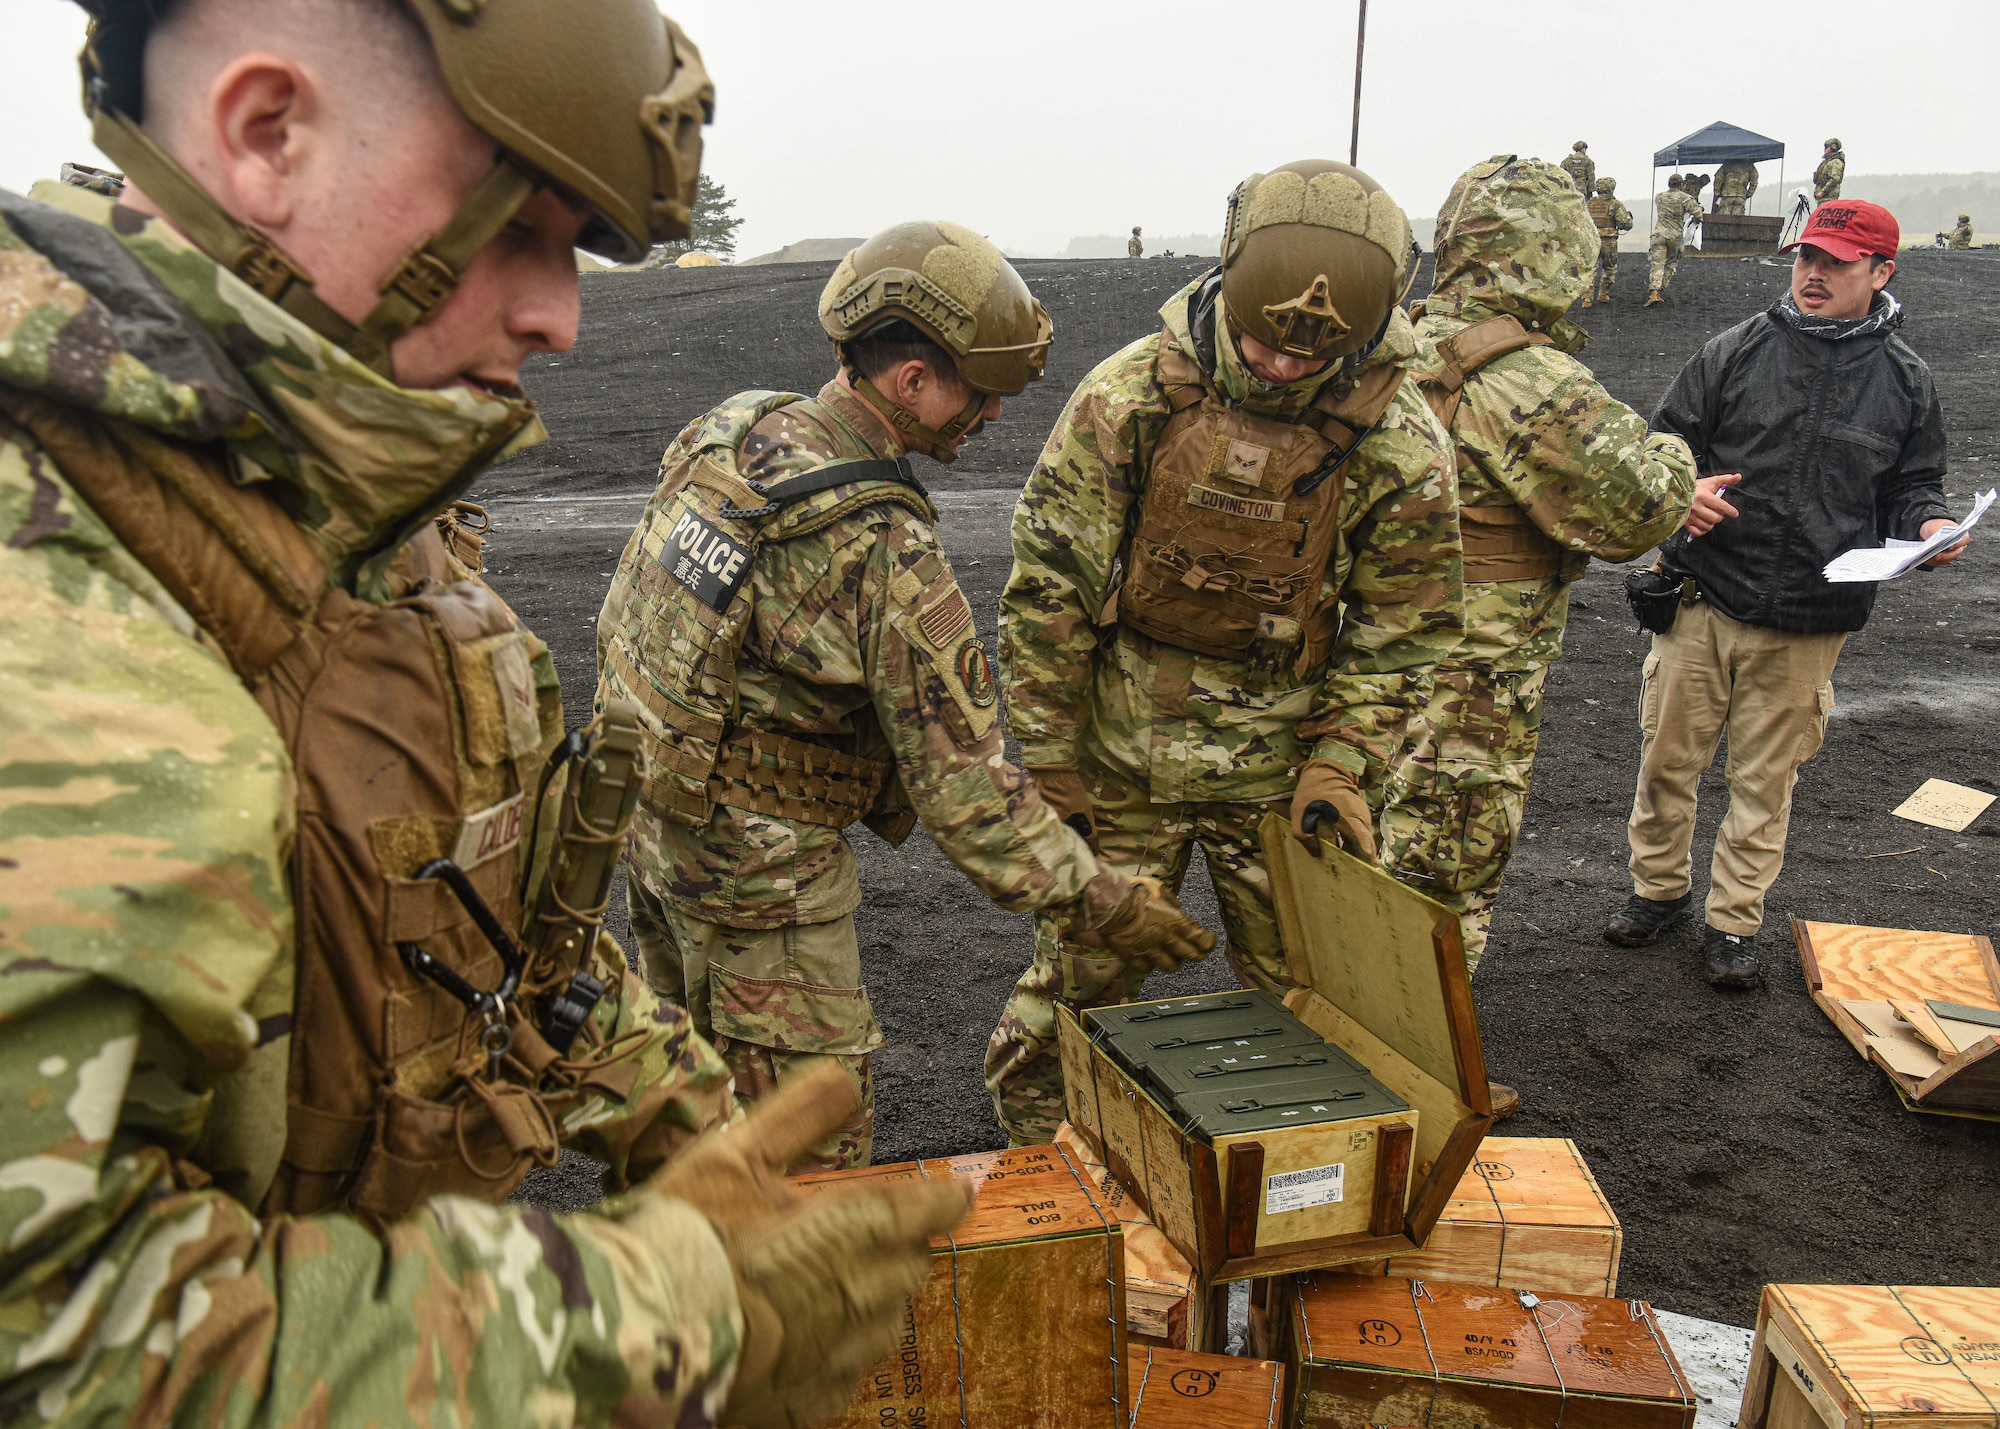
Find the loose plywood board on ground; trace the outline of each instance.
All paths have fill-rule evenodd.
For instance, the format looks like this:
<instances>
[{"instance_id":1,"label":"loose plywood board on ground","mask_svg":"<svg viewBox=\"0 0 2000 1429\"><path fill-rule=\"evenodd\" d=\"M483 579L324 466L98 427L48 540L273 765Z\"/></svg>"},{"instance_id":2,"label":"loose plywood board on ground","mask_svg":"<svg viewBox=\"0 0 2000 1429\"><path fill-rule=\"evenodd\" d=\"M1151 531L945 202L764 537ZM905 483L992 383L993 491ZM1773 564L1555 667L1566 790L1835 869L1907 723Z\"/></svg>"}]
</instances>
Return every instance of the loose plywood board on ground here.
<instances>
[{"instance_id":1,"label":"loose plywood board on ground","mask_svg":"<svg viewBox=\"0 0 2000 1429\"><path fill-rule=\"evenodd\" d=\"M1912 1024L1897 1012L1897 1003L1925 1007L1932 1001L2000 1012L2000 969L1991 940L1977 935L1794 921L1792 925L1811 996L1860 1054L1882 1068L1906 1106L1914 1110L1992 1120L2000 1118L2000 1035L1985 1037L1951 1057L1941 1057L1926 1036L1928 1028Z\"/></svg>"},{"instance_id":2,"label":"loose plywood board on ground","mask_svg":"<svg viewBox=\"0 0 2000 1429\"><path fill-rule=\"evenodd\" d=\"M1963 832L1995 801L1995 795L1944 780L1933 778L1927 780L1899 806L1891 811L1893 816L1952 832Z\"/></svg>"},{"instance_id":3,"label":"loose plywood board on ground","mask_svg":"<svg viewBox=\"0 0 2000 1429\"><path fill-rule=\"evenodd\" d=\"M1907 1425L2000 1428L2000 1290L1985 1288L1789 1285L1765 1286L1744 1397L1737 1419L1741 1429L1900 1429Z\"/></svg>"}]
</instances>

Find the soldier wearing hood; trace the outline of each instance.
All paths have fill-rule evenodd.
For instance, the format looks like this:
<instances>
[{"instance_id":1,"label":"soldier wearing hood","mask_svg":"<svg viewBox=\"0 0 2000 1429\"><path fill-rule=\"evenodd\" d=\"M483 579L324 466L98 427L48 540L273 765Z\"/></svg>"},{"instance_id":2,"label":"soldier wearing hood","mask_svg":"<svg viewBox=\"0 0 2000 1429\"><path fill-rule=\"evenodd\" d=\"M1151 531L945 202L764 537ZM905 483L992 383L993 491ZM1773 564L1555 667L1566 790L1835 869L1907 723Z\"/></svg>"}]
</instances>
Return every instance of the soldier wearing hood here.
<instances>
[{"instance_id":1,"label":"soldier wearing hood","mask_svg":"<svg viewBox=\"0 0 2000 1429\"><path fill-rule=\"evenodd\" d=\"M1104 361L1078 386L1023 491L1013 517L1014 568L1002 598L1000 660L1011 728L1045 797L1092 838L1108 866L1180 884L1195 843L1202 847L1224 914L1229 962L1244 984L1274 990L1288 985L1257 830L1268 811L1289 807L1299 836L1320 829L1373 858L1373 816L1364 791L1379 786L1407 723L1428 701L1431 669L1461 638L1461 579L1453 470L1445 431L1404 374L1413 340L1397 301L1408 286L1414 251L1405 214L1368 176L1343 164L1303 161L1243 182L1230 200L1220 266L1166 301L1160 329ZM1119 1003L1139 996L1144 974L1074 944L1041 919L1034 954L989 1044L986 1075L1002 1125L1017 1143L1048 1140L1064 1114L1053 1007Z\"/></svg>"},{"instance_id":2,"label":"soldier wearing hood","mask_svg":"<svg viewBox=\"0 0 2000 1429\"><path fill-rule=\"evenodd\" d=\"M1429 710L1430 739L1415 741L1397 763L1381 821L1384 864L1460 913L1468 962L1476 966L1485 945L1492 906L1527 802L1547 670L1560 653L1571 585L1592 558L1630 561L1673 533L1684 521L1695 483L1692 456L1679 437L1648 434L1644 417L1609 395L1575 354L1587 338L1564 314L1587 286L1600 243L1595 223L1564 172L1541 161L1499 156L1474 166L1458 178L1437 217L1437 284L1413 312L1417 377L1455 441L1465 576L1466 640L1439 668Z\"/></svg>"}]
</instances>

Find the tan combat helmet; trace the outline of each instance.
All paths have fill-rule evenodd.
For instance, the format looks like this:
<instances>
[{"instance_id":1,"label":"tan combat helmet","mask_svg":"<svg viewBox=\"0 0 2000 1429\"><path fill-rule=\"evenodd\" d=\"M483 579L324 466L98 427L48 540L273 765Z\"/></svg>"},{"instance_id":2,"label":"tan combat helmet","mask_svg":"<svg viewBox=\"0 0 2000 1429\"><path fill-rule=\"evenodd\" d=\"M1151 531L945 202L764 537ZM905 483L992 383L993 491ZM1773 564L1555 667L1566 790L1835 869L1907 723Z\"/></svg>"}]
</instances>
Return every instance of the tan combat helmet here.
<instances>
[{"instance_id":1,"label":"tan combat helmet","mask_svg":"<svg viewBox=\"0 0 2000 1429\"><path fill-rule=\"evenodd\" d=\"M1415 247L1406 214L1370 176L1348 165L1327 161L1300 161L1245 180L1231 195L1222 244L1222 300L1232 325L1269 347L1311 361L1344 358L1372 347L1413 276Z\"/></svg>"},{"instance_id":2,"label":"tan combat helmet","mask_svg":"<svg viewBox=\"0 0 2000 1429\"><path fill-rule=\"evenodd\" d=\"M1595 188L1597 192L1609 196L1615 193L1616 179L1609 177L1603 177L1595 181Z\"/></svg>"},{"instance_id":3,"label":"tan combat helmet","mask_svg":"<svg viewBox=\"0 0 2000 1429\"><path fill-rule=\"evenodd\" d=\"M1675 173L1669 176L1668 185L1668 189L1682 189L1685 184L1685 179L1683 175L1679 173Z\"/></svg>"},{"instance_id":4,"label":"tan combat helmet","mask_svg":"<svg viewBox=\"0 0 2000 1429\"><path fill-rule=\"evenodd\" d=\"M1585 141L1579 140L1574 142L1573 147L1573 151L1580 153L1587 151L1588 146Z\"/></svg>"},{"instance_id":5,"label":"tan combat helmet","mask_svg":"<svg viewBox=\"0 0 2000 1429\"><path fill-rule=\"evenodd\" d=\"M947 221L916 221L896 224L845 255L821 294L820 323L848 367L855 389L914 447L947 464L955 458L957 440L977 419L988 394L1016 395L1043 375L1053 328L1047 313L997 247L975 232ZM896 320L906 323L949 354L973 396L959 416L940 430L931 429L869 382L848 360L847 345Z\"/></svg>"},{"instance_id":6,"label":"tan combat helmet","mask_svg":"<svg viewBox=\"0 0 2000 1429\"><path fill-rule=\"evenodd\" d=\"M1841 139L1835 137L1826 140L1823 146L1825 150L1839 151L1842 148Z\"/></svg>"},{"instance_id":7,"label":"tan combat helmet","mask_svg":"<svg viewBox=\"0 0 2000 1429\"><path fill-rule=\"evenodd\" d=\"M355 325L318 299L309 274L266 236L234 221L140 126L144 49L160 0L77 0L94 17L82 61L86 110L94 120L93 138L199 248L257 291L386 376L389 344L442 307L477 254L540 185L551 184L588 204L595 212L578 245L613 261L634 262L656 243L688 236L702 150L701 128L712 119L714 91L695 46L646 0L402 0L423 26L457 106L499 146L495 164L446 225L383 282L379 305Z\"/></svg>"}]
</instances>

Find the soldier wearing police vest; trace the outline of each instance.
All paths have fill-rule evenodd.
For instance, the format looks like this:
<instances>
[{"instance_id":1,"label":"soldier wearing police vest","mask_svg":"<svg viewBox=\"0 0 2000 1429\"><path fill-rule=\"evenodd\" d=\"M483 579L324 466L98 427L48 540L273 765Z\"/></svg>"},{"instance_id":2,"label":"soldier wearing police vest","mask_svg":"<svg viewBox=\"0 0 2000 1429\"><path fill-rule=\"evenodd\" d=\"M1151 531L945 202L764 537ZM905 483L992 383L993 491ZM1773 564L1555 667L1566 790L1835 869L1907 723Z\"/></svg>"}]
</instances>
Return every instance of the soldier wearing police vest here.
<instances>
[{"instance_id":1,"label":"soldier wearing police vest","mask_svg":"<svg viewBox=\"0 0 2000 1429\"><path fill-rule=\"evenodd\" d=\"M1288 985L1257 830L1267 812L1289 810L1300 837L1332 836L1372 857L1374 817L1367 796L1429 692L1432 668L1462 636L1462 590L1455 486L1448 437L1404 373L1414 345L1398 300L1409 284L1414 247L1404 213L1370 177L1345 165L1310 160L1247 179L1230 198L1221 266L1167 300L1160 329L1104 361L1077 388L1019 499L1013 522L1015 565L1002 601L1001 663L1010 723L1043 795L1089 829L1110 866L1179 883L1199 843L1223 908L1231 967L1245 984L1273 990ZM1017 1143L1048 1139L1064 1112L1053 1008L1129 1001L1140 993L1140 972L1103 957L1043 919L1033 958L988 1045L987 1081L1003 1126Z\"/></svg>"},{"instance_id":2,"label":"soldier wearing police vest","mask_svg":"<svg viewBox=\"0 0 2000 1429\"><path fill-rule=\"evenodd\" d=\"M863 983L854 915L861 893L844 828L858 821L897 844L920 822L943 851L1001 908L1040 912L1120 965L1171 966L1214 945L1157 883L1106 869L1003 752L995 675L935 530L936 514L907 453L950 463L965 442L1043 371L1052 329L1042 308L993 244L954 223L908 222L884 231L847 255L825 288L819 312L841 366L817 395L746 391L691 424L665 453L660 486L627 547L599 620L603 693L639 701L652 734L652 777L642 797L626 886L647 978L662 997L684 1004L733 1070L738 1099L753 1101L819 1063L844 1067L861 1092L856 1116L801 1159L819 1169L866 1164L872 1140L871 1052L884 1042Z\"/></svg>"}]
</instances>

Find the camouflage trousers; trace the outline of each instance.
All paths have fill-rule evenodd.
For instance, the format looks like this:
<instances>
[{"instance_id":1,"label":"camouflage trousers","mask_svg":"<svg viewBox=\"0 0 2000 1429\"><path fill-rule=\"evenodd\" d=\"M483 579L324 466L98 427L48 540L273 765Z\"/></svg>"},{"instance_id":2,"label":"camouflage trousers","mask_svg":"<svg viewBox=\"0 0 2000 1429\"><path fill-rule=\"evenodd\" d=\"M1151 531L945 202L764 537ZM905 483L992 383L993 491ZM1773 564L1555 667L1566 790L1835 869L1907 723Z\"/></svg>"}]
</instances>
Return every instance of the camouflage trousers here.
<instances>
[{"instance_id":1,"label":"camouflage trousers","mask_svg":"<svg viewBox=\"0 0 2000 1429\"><path fill-rule=\"evenodd\" d=\"M1178 892L1198 843L1204 853L1224 919L1227 957L1240 983L1273 991L1289 987L1257 828L1272 806L1269 802L1153 803L1140 791L1104 771L1084 767L1096 821L1100 861L1122 873L1159 877ZM1048 1142L1065 1116L1064 1084L1056 1043L1056 1004L1078 1009L1136 1001L1143 995L1145 969L1129 969L1117 958L1064 942L1052 918L1037 919L1034 961L1016 984L989 1042L984 1073L1001 1127L1015 1146Z\"/></svg>"},{"instance_id":2,"label":"camouflage trousers","mask_svg":"<svg viewBox=\"0 0 2000 1429\"><path fill-rule=\"evenodd\" d=\"M1667 234L1654 232L1649 243L1649 285L1652 291L1664 293L1671 282L1678 264L1684 253L1684 237L1680 234Z\"/></svg>"},{"instance_id":3,"label":"camouflage trousers","mask_svg":"<svg viewBox=\"0 0 2000 1429\"><path fill-rule=\"evenodd\" d=\"M874 1118L874 1088L870 1055L884 1040L862 983L857 934L852 914L829 922L767 929L743 929L708 923L678 912L627 867L626 884L633 933L639 946L642 974L658 998L685 1008L698 1031L711 1042L733 1076L735 1101L741 1109L823 1062L839 1066L855 1082L861 1101L855 1114L790 1168L795 1172L845 1169L870 1164Z\"/></svg>"},{"instance_id":4,"label":"camouflage trousers","mask_svg":"<svg viewBox=\"0 0 2000 1429\"><path fill-rule=\"evenodd\" d=\"M1726 194L1719 194L1715 197L1713 212L1718 215L1742 215L1746 213L1746 199L1741 196Z\"/></svg>"},{"instance_id":5,"label":"camouflage trousers","mask_svg":"<svg viewBox=\"0 0 2000 1429\"><path fill-rule=\"evenodd\" d=\"M1604 299L1609 300L1618 268L1618 241L1615 235L1609 237L1600 235L1599 264L1599 276L1590 293L1601 293Z\"/></svg>"},{"instance_id":6,"label":"camouflage trousers","mask_svg":"<svg viewBox=\"0 0 2000 1429\"><path fill-rule=\"evenodd\" d=\"M1469 973L1482 958L1504 871L1518 840L1537 749L1547 666L1539 663L1525 672L1447 666L1439 669L1428 715L1433 733L1400 761L1392 774L1378 826L1383 864L1404 880L1458 913Z\"/></svg>"}]
</instances>

